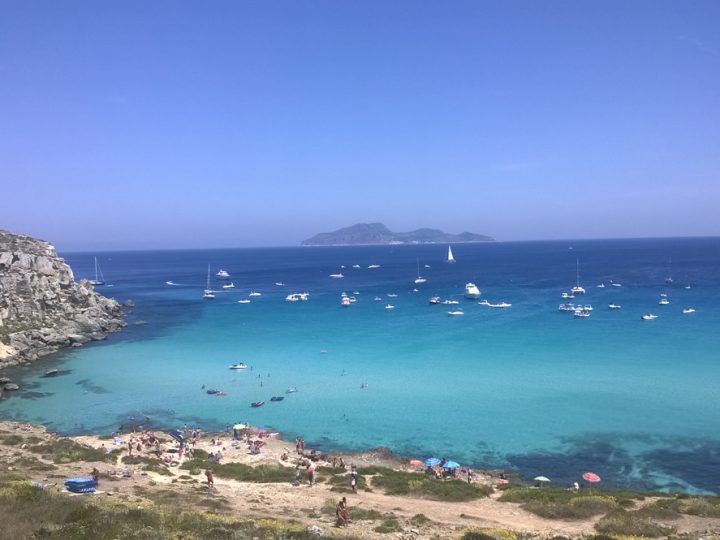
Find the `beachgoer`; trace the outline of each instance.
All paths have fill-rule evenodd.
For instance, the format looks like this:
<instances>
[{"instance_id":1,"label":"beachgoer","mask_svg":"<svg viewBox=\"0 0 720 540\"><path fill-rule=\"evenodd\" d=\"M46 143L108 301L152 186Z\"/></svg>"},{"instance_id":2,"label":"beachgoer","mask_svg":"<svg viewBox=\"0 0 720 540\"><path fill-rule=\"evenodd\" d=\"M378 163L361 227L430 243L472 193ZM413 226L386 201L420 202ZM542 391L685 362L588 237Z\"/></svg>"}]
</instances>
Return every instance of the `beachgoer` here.
<instances>
[{"instance_id":1,"label":"beachgoer","mask_svg":"<svg viewBox=\"0 0 720 540\"><path fill-rule=\"evenodd\" d=\"M339 502L336 508L336 515L338 519L337 522L337 526L347 526L349 522L349 516L347 502L345 496Z\"/></svg>"},{"instance_id":2,"label":"beachgoer","mask_svg":"<svg viewBox=\"0 0 720 540\"><path fill-rule=\"evenodd\" d=\"M468 467L467 472L467 481L468 483L472 483L474 477L474 473L472 469Z\"/></svg>"},{"instance_id":3,"label":"beachgoer","mask_svg":"<svg viewBox=\"0 0 720 540\"><path fill-rule=\"evenodd\" d=\"M91 475L95 482L95 484L96 490L99 486L99 478L100 474L98 469L95 466L92 470Z\"/></svg>"},{"instance_id":4,"label":"beachgoer","mask_svg":"<svg viewBox=\"0 0 720 540\"><path fill-rule=\"evenodd\" d=\"M577 481L573 483L573 490L577 490L576 491L580 489L580 486L578 482Z\"/></svg>"},{"instance_id":5,"label":"beachgoer","mask_svg":"<svg viewBox=\"0 0 720 540\"><path fill-rule=\"evenodd\" d=\"M212 470L208 468L208 469L205 470L205 474L207 479L208 487L210 488L214 487L214 481L213 474Z\"/></svg>"},{"instance_id":6,"label":"beachgoer","mask_svg":"<svg viewBox=\"0 0 720 540\"><path fill-rule=\"evenodd\" d=\"M299 485L301 480L301 472L300 465L297 465L295 471L295 476L294 485Z\"/></svg>"},{"instance_id":7,"label":"beachgoer","mask_svg":"<svg viewBox=\"0 0 720 540\"><path fill-rule=\"evenodd\" d=\"M132 457L133 447L133 442L131 439L128 443L128 447L129 457Z\"/></svg>"},{"instance_id":8,"label":"beachgoer","mask_svg":"<svg viewBox=\"0 0 720 540\"><path fill-rule=\"evenodd\" d=\"M314 483L314 468L311 462L307 467L307 470L306 468L308 478L309 486L313 487Z\"/></svg>"}]
</instances>

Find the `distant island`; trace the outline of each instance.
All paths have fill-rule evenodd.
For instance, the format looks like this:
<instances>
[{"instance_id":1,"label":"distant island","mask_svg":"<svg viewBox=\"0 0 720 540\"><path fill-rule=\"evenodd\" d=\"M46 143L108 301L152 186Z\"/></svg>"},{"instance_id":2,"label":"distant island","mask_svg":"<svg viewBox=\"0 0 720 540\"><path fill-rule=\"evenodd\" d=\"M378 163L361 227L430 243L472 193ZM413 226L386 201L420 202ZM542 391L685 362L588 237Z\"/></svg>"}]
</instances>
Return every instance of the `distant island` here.
<instances>
[{"instance_id":1,"label":"distant island","mask_svg":"<svg viewBox=\"0 0 720 540\"><path fill-rule=\"evenodd\" d=\"M395 244L415 244L462 243L485 242L494 241L493 237L466 232L458 234L450 234L437 229L423 228L408 232L397 233L390 231L383 223L360 223L331 232L321 233L301 242L302 246L352 245Z\"/></svg>"}]
</instances>

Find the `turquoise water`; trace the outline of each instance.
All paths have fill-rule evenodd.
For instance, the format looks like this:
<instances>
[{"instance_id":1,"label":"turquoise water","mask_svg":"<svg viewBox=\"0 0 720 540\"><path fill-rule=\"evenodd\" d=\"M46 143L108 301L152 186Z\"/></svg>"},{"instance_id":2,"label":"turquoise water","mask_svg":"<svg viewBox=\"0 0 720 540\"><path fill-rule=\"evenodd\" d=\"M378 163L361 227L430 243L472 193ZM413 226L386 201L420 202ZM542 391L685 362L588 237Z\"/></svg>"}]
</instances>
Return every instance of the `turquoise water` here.
<instances>
[{"instance_id":1,"label":"turquoise water","mask_svg":"<svg viewBox=\"0 0 720 540\"><path fill-rule=\"evenodd\" d=\"M44 423L59 432L111 431L147 416L155 427L196 425L215 430L240 420L279 430L289 439L302 434L313 446L329 449L359 449L382 446L412 457L443 456L481 467L513 467L530 478L540 473L569 484L589 469L599 474L607 485L720 492L720 408L717 403L720 378L719 239L564 242L505 243L454 246L457 265L444 264L445 246L402 246L103 253L99 258L109 284L104 293L135 302L128 329L102 343L63 353L21 371L24 393L0 403L0 416ZM561 292L574 284L576 257L587 294L578 301L595 305L591 318L579 320L557 310ZM230 271L237 290L218 292L215 301L201 300L207 262ZM462 298L465 282L476 281L486 299L513 303L510 309L494 310ZM65 254L78 277L92 274L93 254ZM433 294L459 299L460 306L432 306L427 299ZM345 309L339 305L341 291L359 291L357 304ZM417 256L428 281L413 292ZM309 290L309 302L286 303L288 293ZM300 390L277 404L268 401L292 385ZM48 365L64 370L58 378L40 377ZM251 289L263 293L249 304L237 304ZM253 370L230 371L228 364L243 361ZM224 397L209 396L201 386L227 391ZM463 317L449 317L446 312L457 307L466 311ZM660 318L643 322L639 316L650 310ZM670 306L657 305L662 292L669 294ZM258 410L248 407L256 399L268 402ZM327 276L339 270L347 277L335 281ZM671 287L663 282L669 271L676 279ZM621 310L606 309L610 301L623 305ZM695 307L696 314L682 315L685 306ZM389 301L397 307L391 311L383 309ZM609 287L610 279L624 287Z\"/></svg>"}]
</instances>

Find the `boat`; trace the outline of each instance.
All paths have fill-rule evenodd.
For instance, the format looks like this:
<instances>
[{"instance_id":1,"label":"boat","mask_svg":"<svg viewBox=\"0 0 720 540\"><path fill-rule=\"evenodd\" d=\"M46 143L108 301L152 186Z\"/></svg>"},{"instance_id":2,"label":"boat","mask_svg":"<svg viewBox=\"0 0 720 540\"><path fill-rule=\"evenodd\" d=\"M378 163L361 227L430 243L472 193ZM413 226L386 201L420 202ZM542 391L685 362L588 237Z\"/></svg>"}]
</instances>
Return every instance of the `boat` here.
<instances>
[{"instance_id":1,"label":"boat","mask_svg":"<svg viewBox=\"0 0 720 540\"><path fill-rule=\"evenodd\" d=\"M352 291L354 292L351 294L356 295L362 294L358 291Z\"/></svg>"},{"instance_id":2,"label":"boat","mask_svg":"<svg viewBox=\"0 0 720 540\"><path fill-rule=\"evenodd\" d=\"M352 268L356 269L360 269L362 267L358 264L354 264L353 266L352 264Z\"/></svg>"},{"instance_id":3,"label":"boat","mask_svg":"<svg viewBox=\"0 0 720 540\"><path fill-rule=\"evenodd\" d=\"M214 293L210 287L210 265L208 265L208 269L207 278L206 288L204 289L203 296L204 299L212 299L216 298Z\"/></svg>"},{"instance_id":4,"label":"boat","mask_svg":"<svg viewBox=\"0 0 720 540\"><path fill-rule=\"evenodd\" d=\"M590 317L590 312L579 308L574 311L574 317L585 318Z\"/></svg>"},{"instance_id":5,"label":"boat","mask_svg":"<svg viewBox=\"0 0 720 540\"><path fill-rule=\"evenodd\" d=\"M661 297L661 298L658 303L660 305L669 305L670 303L670 301L665 297Z\"/></svg>"},{"instance_id":6,"label":"boat","mask_svg":"<svg viewBox=\"0 0 720 540\"><path fill-rule=\"evenodd\" d=\"M456 262L456 260L453 255L450 244L448 247L448 251L446 261L447 263L451 263L451 264Z\"/></svg>"},{"instance_id":7,"label":"boat","mask_svg":"<svg viewBox=\"0 0 720 540\"><path fill-rule=\"evenodd\" d=\"M335 279L339 279L344 278L344 275L341 273L332 273L334 274L330 274L329 277Z\"/></svg>"},{"instance_id":8,"label":"boat","mask_svg":"<svg viewBox=\"0 0 720 540\"><path fill-rule=\"evenodd\" d=\"M395 309L395 306L391 304L387 304L385 307L386 310L391 310Z\"/></svg>"},{"instance_id":9,"label":"boat","mask_svg":"<svg viewBox=\"0 0 720 540\"><path fill-rule=\"evenodd\" d=\"M442 303L441 302L441 298L438 296L434 296L430 298L429 303L429 304L433 305Z\"/></svg>"},{"instance_id":10,"label":"boat","mask_svg":"<svg viewBox=\"0 0 720 540\"><path fill-rule=\"evenodd\" d=\"M670 256L668 264L668 275L665 279L665 283L667 284L671 284L673 283L672 272L672 260Z\"/></svg>"},{"instance_id":11,"label":"boat","mask_svg":"<svg viewBox=\"0 0 720 540\"><path fill-rule=\"evenodd\" d=\"M689 285L687 285L683 288L687 289L691 289L691 286Z\"/></svg>"},{"instance_id":12,"label":"boat","mask_svg":"<svg viewBox=\"0 0 720 540\"><path fill-rule=\"evenodd\" d=\"M487 306L491 308L508 308L512 306L512 304L505 302L502 302L498 303L488 303Z\"/></svg>"},{"instance_id":13,"label":"boat","mask_svg":"<svg viewBox=\"0 0 720 540\"><path fill-rule=\"evenodd\" d=\"M251 407L256 408L263 406L266 403L263 401L255 401L250 404Z\"/></svg>"},{"instance_id":14,"label":"boat","mask_svg":"<svg viewBox=\"0 0 720 540\"><path fill-rule=\"evenodd\" d=\"M59 370L57 369L53 369L45 371L44 376L45 377L53 377L58 375L59 374Z\"/></svg>"},{"instance_id":15,"label":"boat","mask_svg":"<svg viewBox=\"0 0 720 540\"><path fill-rule=\"evenodd\" d=\"M488 300L484 299L479 302L478 301L478 305L482 305L487 306L491 303Z\"/></svg>"},{"instance_id":16,"label":"boat","mask_svg":"<svg viewBox=\"0 0 720 540\"><path fill-rule=\"evenodd\" d=\"M237 303L243 304L247 304L251 303L251 300L247 299L242 299L237 301L239 302Z\"/></svg>"},{"instance_id":17,"label":"boat","mask_svg":"<svg viewBox=\"0 0 720 540\"><path fill-rule=\"evenodd\" d=\"M275 285L278 286L283 286L286 285L282 282L275 282Z\"/></svg>"},{"instance_id":18,"label":"boat","mask_svg":"<svg viewBox=\"0 0 720 540\"><path fill-rule=\"evenodd\" d=\"M570 292L573 294L585 294L585 291L586 292L584 288L580 286L579 279L579 258L577 258L576 261L576 286L572 287Z\"/></svg>"},{"instance_id":19,"label":"boat","mask_svg":"<svg viewBox=\"0 0 720 540\"><path fill-rule=\"evenodd\" d=\"M165 281L166 285L168 285L172 286L177 285L172 281Z\"/></svg>"},{"instance_id":20,"label":"boat","mask_svg":"<svg viewBox=\"0 0 720 540\"><path fill-rule=\"evenodd\" d=\"M572 303L562 303L564 304L560 304L558 308L560 311L564 311L568 312L573 311L573 313L576 309L576 306Z\"/></svg>"},{"instance_id":21,"label":"boat","mask_svg":"<svg viewBox=\"0 0 720 540\"><path fill-rule=\"evenodd\" d=\"M375 298L374 296L374 301L379 302L377 301L382 301L383 299L381 297L377 296Z\"/></svg>"},{"instance_id":22,"label":"boat","mask_svg":"<svg viewBox=\"0 0 720 540\"><path fill-rule=\"evenodd\" d=\"M349 297L345 296L342 296L341 299L341 303L340 301L341 306L345 306L346 307L351 305L351 301Z\"/></svg>"},{"instance_id":23,"label":"boat","mask_svg":"<svg viewBox=\"0 0 720 540\"><path fill-rule=\"evenodd\" d=\"M293 386L291 386L286 389L285 393L288 394L294 393L298 392L298 391L297 387Z\"/></svg>"},{"instance_id":24,"label":"boat","mask_svg":"<svg viewBox=\"0 0 720 540\"><path fill-rule=\"evenodd\" d=\"M355 298L357 297L351 296L348 298L350 303L353 304L351 303L356 303L357 299Z\"/></svg>"},{"instance_id":25,"label":"boat","mask_svg":"<svg viewBox=\"0 0 720 540\"><path fill-rule=\"evenodd\" d=\"M478 299L481 293L477 286L474 283L470 282L465 285L465 297L471 299Z\"/></svg>"},{"instance_id":26,"label":"boat","mask_svg":"<svg viewBox=\"0 0 720 540\"><path fill-rule=\"evenodd\" d=\"M420 275L419 266L419 257L417 260L417 277L414 281L415 284L419 284L424 283L428 280Z\"/></svg>"},{"instance_id":27,"label":"boat","mask_svg":"<svg viewBox=\"0 0 720 540\"><path fill-rule=\"evenodd\" d=\"M230 278L230 274L226 271L222 269L220 269L216 274L217 277L223 279L228 279Z\"/></svg>"},{"instance_id":28,"label":"boat","mask_svg":"<svg viewBox=\"0 0 720 540\"><path fill-rule=\"evenodd\" d=\"M601 283L595 286L598 288L604 288L606 287L604 283Z\"/></svg>"},{"instance_id":29,"label":"boat","mask_svg":"<svg viewBox=\"0 0 720 540\"><path fill-rule=\"evenodd\" d=\"M611 286L614 287L622 287L622 285L621 283L613 282L611 279Z\"/></svg>"},{"instance_id":30,"label":"boat","mask_svg":"<svg viewBox=\"0 0 720 540\"><path fill-rule=\"evenodd\" d=\"M688 314L695 313L696 310L693 308L684 308L682 312L684 314Z\"/></svg>"},{"instance_id":31,"label":"boat","mask_svg":"<svg viewBox=\"0 0 720 540\"><path fill-rule=\"evenodd\" d=\"M621 309L621 305L613 303L612 303L608 305L609 310L610 309Z\"/></svg>"},{"instance_id":32,"label":"boat","mask_svg":"<svg viewBox=\"0 0 720 540\"><path fill-rule=\"evenodd\" d=\"M578 305L577 308L580 309L587 311L592 311L593 309L592 305L588 304L584 304L586 305Z\"/></svg>"},{"instance_id":33,"label":"boat","mask_svg":"<svg viewBox=\"0 0 720 540\"><path fill-rule=\"evenodd\" d=\"M248 368L246 364L241 362L242 363L232 364L229 367L229 369L235 370L244 369Z\"/></svg>"},{"instance_id":34,"label":"boat","mask_svg":"<svg viewBox=\"0 0 720 540\"><path fill-rule=\"evenodd\" d=\"M448 312L448 315L451 316L457 316L464 315L464 312L459 310L455 310L457 311L452 311Z\"/></svg>"},{"instance_id":35,"label":"boat","mask_svg":"<svg viewBox=\"0 0 720 540\"><path fill-rule=\"evenodd\" d=\"M566 292L564 292L561 294L561 298L566 299L573 299L575 298L574 294Z\"/></svg>"},{"instance_id":36,"label":"boat","mask_svg":"<svg viewBox=\"0 0 720 540\"><path fill-rule=\"evenodd\" d=\"M648 313L641 316L642 320L653 320L658 318L658 316L650 313Z\"/></svg>"},{"instance_id":37,"label":"boat","mask_svg":"<svg viewBox=\"0 0 720 540\"><path fill-rule=\"evenodd\" d=\"M252 291L247 295L250 297L258 297L262 295L263 294L258 292Z\"/></svg>"},{"instance_id":38,"label":"boat","mask_svg":"<svg viewBox=\"0 0 720 540\"><path fill-rule=\"evenodd\" d=\"M210 388L212 389L207 389L206 392L207 394L212 395L218 394L220 391L216 389Z\"/></svg>"},{"instance_id":39,"label":"boat","mask_svg":"<svg viewBox=\"0 0 720 540\"><path fill-rule=\"evenodd\" d=\"M378 264L372 264L367 267L369 269L375 269L380 268L380 265Z\"/></svg>"},{"instance_id":40,"label":"boat","mask_svg":"<svg viewBox=\"0 0 720 540\"><path fill-rule=\"evenodd\" d=\"M387 297L392 298L394 298L398 296L396 293L389 293L388 292Z\"/></svg>"},{"instance_id":41,"label":"boat","mask_svg":"<svg viewBox=\"0 0 720 540\"><path fill-rule=\"evenodd\" d=\"M234 289L235 287L234 283L231 282L231 283L223 285L222 288L225 289Z\"/></svg>"},{"instance_id":42,"label":"boat","mask_svg":"<svg viewBox=\"0 0 720 540\"><path fill-rule=\"evenodd\" d=\"M309 294L307 293L293 293L289 295L287 295L285 300L289 302L306 301L308 300Z\"/></svg>"},{"instance_id":43,"label":"boat","mask_svg":"<svg viewBox=\"0 0 720 540\"><path fill-rule=\"evenodd\" d=\"M442 303L442 304L447 305L455 305L459 304L459 301L455 300L444 300Z\"/></svg>"},{"instance_id":44,"label":"boat","mask_svg":"<svg viewBox=\"0 0 720 540\"><path fill-rule=\"evenodd\" d=\"M284 396L272 396L270 399L270 401L274 402L278 402L281 401L285 399Z\"/></svg>"},{"instance_id":45,"label":"boat","mask_svg":"<svg viewBox=\"0 0 720 540\"><path fill-rule=\"evenodd\" d=\"M412 292L419 292L419 289L415 288L414 289L413 287Z\"/></svg>"},{"instance_id":46,"label":"boat","mask_svg":"<svg viewBox=\"0 0 720 540\"><path fill-rule=\"evenodd\" d=\"M89 280L89 283L95 286L100 286L105 284L105 280L97 260L97 257L94 257L95 271L95 280Z\"/></svg>"}]
</instances>

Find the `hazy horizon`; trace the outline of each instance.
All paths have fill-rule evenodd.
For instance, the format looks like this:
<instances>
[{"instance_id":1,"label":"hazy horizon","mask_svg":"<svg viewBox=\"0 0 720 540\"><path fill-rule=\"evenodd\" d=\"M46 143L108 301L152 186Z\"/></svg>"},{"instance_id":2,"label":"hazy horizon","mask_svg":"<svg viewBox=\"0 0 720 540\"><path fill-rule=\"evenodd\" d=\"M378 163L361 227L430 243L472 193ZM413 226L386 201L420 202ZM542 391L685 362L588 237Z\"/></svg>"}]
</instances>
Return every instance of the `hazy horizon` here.
<instances>
[{"instance_id":1,"label":"hazy horizon","mask_svg":"<svg viewBox=\"0 0 720 540\"><path fill-rule=\"evenodd\" d=\"M720 2L639 1L630 3L420 1L346 3L318 2L129 2L113 5L82 0L63 4L5 3L0 21L0 202L0 228L46 239L63 251L295 246L308 237L361 222L382 222L395 232L428 227L451 233L469 231L505 241L534 240L714 236L720 233L717 204L720 199Z\"/></svg>"}]
</instances>

